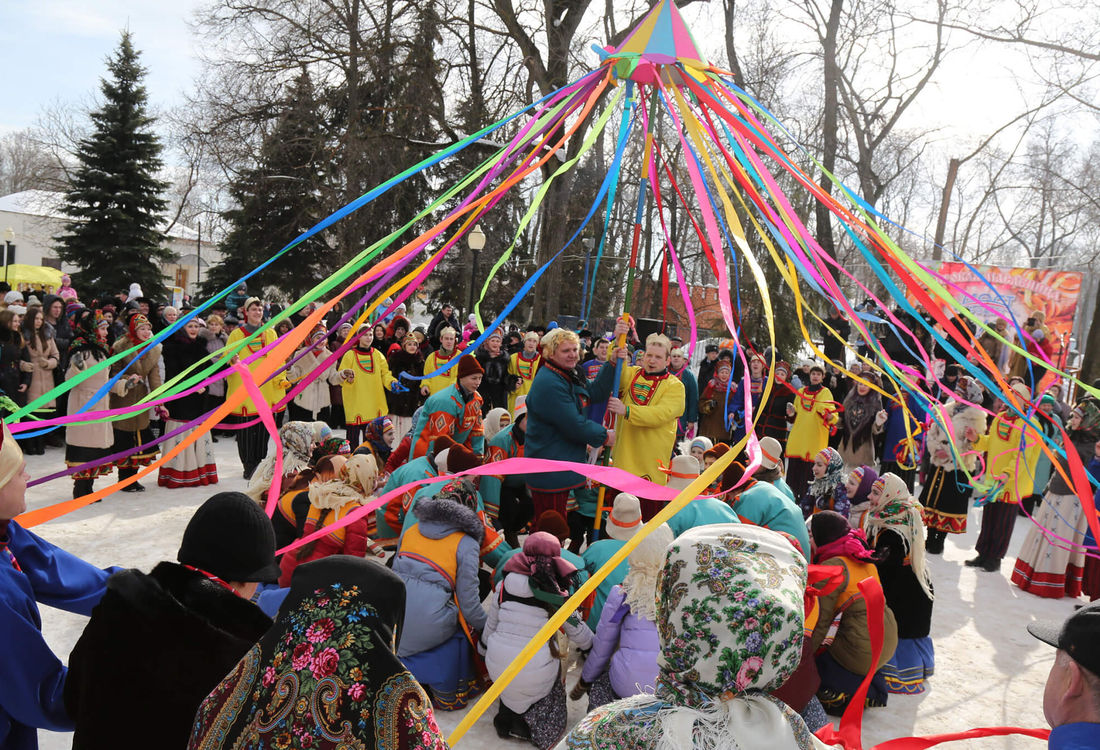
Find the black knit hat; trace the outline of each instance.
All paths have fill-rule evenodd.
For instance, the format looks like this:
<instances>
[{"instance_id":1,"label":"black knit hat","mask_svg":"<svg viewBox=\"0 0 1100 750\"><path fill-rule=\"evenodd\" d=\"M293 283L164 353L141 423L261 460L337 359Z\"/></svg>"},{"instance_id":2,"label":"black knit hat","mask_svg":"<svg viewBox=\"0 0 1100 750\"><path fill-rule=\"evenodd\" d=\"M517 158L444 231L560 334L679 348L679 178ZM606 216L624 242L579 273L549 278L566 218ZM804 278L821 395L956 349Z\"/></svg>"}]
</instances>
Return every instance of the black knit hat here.
<instances>
[{"instance_id":1,"label":"black knit hat","mask_svg":"<svg viewBox=\"0 0 1100 750\"><path fill-rule=\"evenodd\" d=\"M194 513L185 530L177 558L180 563L201 569L229 582L276 582L281 570L275 560L275 537L271 522L254 500L239 492L222 492L211 497Z\"/></svg>"}]
</instances>

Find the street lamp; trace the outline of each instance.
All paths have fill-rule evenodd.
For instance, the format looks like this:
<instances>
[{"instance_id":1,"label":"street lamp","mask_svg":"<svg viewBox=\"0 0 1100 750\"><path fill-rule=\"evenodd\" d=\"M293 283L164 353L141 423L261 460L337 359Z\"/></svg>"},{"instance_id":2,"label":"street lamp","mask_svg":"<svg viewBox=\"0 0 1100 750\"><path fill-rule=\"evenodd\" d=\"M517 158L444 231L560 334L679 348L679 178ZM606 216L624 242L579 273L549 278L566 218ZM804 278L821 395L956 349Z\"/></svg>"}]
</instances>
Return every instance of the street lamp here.
<instances>
[{"instance_id":1,"label":"street lamp","mask_svg":"<svg viewBox=\"0 0 1100 750\"><path fill-rule=\"evenodd\" d=\"M584 276L582 284L582 289L581 304L579 318L585 321L586 317L586 304L588 296L589 273L591 253L595 243L594 239L590 237L584 237L581 241L585 249L585 255Z\"/></svg>"},{"instance_id":2,"label":"street lamp","mask_svg":"<svg viewBox=\"0 0 1100 750\"><path fill-rule=\"evenodd\" d=\"M4 275L5 284L8 280L8 268L9 258L13 255L15 232L13 228L9 226L5 229L3 234L4 238L4 255L3 259Z\"/></svg>"},{"instance_id":3,"label":"street lamp","mask_svg":"<svg viewBox=\"0 0 1100 750\"><path fill-rule=\"evenodd\" d=\"M468 312L473 312L475 301L475 289L477 274L479 253L485 247L486 241L486 236L479 223L467 234L467 239L468 245L472 253L473 260L471 270Z\"/></svg>"}]
</instances>

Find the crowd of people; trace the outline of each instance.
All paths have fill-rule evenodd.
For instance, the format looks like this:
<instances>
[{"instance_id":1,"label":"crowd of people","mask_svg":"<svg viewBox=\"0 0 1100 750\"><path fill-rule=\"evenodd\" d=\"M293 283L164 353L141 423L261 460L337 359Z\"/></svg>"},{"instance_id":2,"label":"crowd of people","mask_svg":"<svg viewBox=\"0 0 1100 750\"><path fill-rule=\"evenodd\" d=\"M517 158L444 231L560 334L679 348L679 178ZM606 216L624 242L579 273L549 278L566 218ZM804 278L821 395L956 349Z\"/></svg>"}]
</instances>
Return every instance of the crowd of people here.
<instances>
[{"instance_id":1,"label":"crowd of people","mask_svg":"<svg viewBox=\"0 0 1100 750\"><path fill-rule=\"evenodd\" d=\"M830 366L808 360L794 367L771 352L708 345L694 372L682 341L659 332L640 339L626 319L602 336L551 324L480 332L445 304L427 326L414 326L403 306L355 330L339 308L213 432L199 436L158 469L160 491L219 483L212 442L234 436L248 492L215 493L190 519L176 558L149 571L93 568L17 525L27 485L22 458L63 442L76 498L92 493L96 478L114 472L124 481L191 436L189 426L243 388L274 342L314 309L265 330L272 307L239 288L222 310L193 320L158 345L141 347L180 316L131 290L84 306L75 295L7 299L0 315L0 384L14 409L32 403L38 416L126 408L125 419L94 421L17 442L6 428L0 455L0 591L9 639L0 684L0 748L34 748L36 727L74 731L74 747L258 747L445 747L434 713L464 708L504 673L556 611L664 508L667 499L598 486L568 465L553 471L461 474L516 457L611 465L652 484L681 491L731 451L739 452L703 493L646 535L503 690L493 721L497 734L548 749L564 739L568 748L822 745L809 734L843 713L866 681L866 706L885 707L890 694L922 693L935 670L931 626L935 587L926 557L942 553L947 535L965 532L971 503L983 506L974 567L998 572L1020 511L1036 515L1010 578L1022 589L1041 596L1100 597L1100 566L1062 448L1100 479L1100 408L1089 399L1068 407L1054 388L1034 389L1005 362L1010 391L992 394L954 365L925 381L922 394L905 392L868 359L845 366L843 319L834 313L824 347ZM1080 652L1067 630L1035 634L1061 648L1053 677L1100 696L1096 647ZM42 640L36 601L91 616L65 667ZM146 396L237 349L226 376L152 408L139 408ZM588 716L570 729L567 702L588 697ZM66 399L37 404L60 380L78 380ZM1100 611L1095 604L1077 614L1096 644ZM1100 721L1094 712L1060 712L1060 723ZM271 410L279 428L272 436L259 418ZM277 501L271 519L262 510L275 486ZM277 477L274 440L283 458Z\"/></svg>"}]
</instances>

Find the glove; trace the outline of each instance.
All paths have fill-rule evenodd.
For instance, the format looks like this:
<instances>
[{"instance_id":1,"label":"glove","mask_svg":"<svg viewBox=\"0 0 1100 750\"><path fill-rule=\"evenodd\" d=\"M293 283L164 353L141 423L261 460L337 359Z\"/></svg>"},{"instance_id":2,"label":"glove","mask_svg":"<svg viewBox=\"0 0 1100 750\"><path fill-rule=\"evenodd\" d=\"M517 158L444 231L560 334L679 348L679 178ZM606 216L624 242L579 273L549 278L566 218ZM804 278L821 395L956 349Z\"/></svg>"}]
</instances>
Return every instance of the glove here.
<instances>
[{"instance_id":1,"label":"glove","mask_svg":"<svg viewBox=\"0 0 1100 750\"><path fill-rule=\"evenodd\" d=\"M569 694L569 698L574 701L579 700L581 697L589 692L591 685L582 679L580 679L572 689Z\"/></svg>"}]
</instances>

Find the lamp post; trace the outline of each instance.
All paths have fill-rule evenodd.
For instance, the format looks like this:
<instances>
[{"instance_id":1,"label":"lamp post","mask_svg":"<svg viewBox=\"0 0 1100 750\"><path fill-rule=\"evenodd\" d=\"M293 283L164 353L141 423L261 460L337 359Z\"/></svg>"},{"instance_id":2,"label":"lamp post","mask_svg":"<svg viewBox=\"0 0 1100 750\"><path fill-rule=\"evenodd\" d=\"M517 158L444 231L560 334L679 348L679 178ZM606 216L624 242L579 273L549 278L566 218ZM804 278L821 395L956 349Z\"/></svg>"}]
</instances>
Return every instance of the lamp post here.
<instances>
[{"instance_id":1,"label":"lamp post","mask_svg":"<svg viewBox=\"0 0 1100 750\"><path fill-rule=\"evenodd\" d=\"M486 236L481 228L480 224L476 224L472 230L468 232L467 239L468 245L472 253L472 260L468 308L468 313L474 312L475 296L475 289L477 274L479 253L485 247L486 241Z\"/></svg>"},{"instance_id":2,"label":"lamp post","mask_svg":"<svg viewBox=\"0 0 1100 750\"><path fill-rule=\"evenodd\" d=\"M579 319L586 320L586 304L588 296L589 274L591 255L595 242L593 238L589 237L585 237L581 241L585 249L585 255L584 276L582 284L582 291Z\"/></svg>"},{"instance_id":3,"label":"lamp post","mask_svg":"<svg viewBox=\"0 0 1100 750\"><path fill-rule=\"evenodd\" d=\"M7 227L4 231L4 255L3 259L4 275L4 282L8 282L8 271L9 257L13 255L15 232L12 227Z\"/></svg>"}]
</instances>

